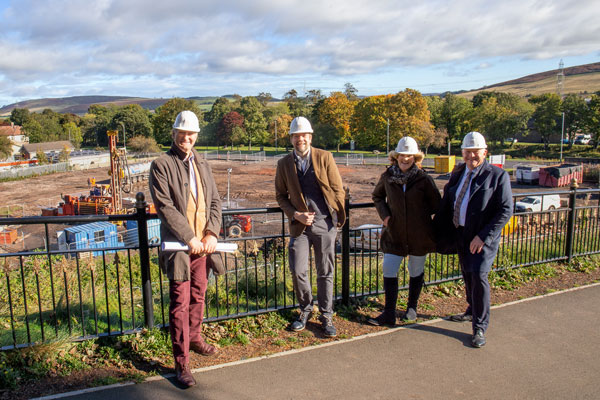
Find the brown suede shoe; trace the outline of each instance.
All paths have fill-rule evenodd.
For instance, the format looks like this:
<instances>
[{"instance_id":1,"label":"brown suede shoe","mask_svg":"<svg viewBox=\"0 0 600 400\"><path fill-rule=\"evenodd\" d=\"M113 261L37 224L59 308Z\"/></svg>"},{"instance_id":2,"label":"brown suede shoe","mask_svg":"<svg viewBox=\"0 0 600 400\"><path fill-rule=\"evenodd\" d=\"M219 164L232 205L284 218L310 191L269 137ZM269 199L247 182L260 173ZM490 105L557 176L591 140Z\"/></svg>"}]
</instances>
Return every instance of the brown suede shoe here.
<instances>
[{"instance_id":1,"label":"brown suede shoe","mask_svg":"<svg viewBox=\"0 0 600 400\"><path fill-rule=\"evenodd\" d=\"M203 341L198 341L200 342L191 342L190 345L190 350L204 356L211 356L217 353L218 351L216 347L209 344Z\"/></svg>"},{"instance_id":2,"label":"brown suede shoe","mask_svg":"<svg viewBox=\"0 0 600 400\"><path fill-rule=\"evenodd\" d=\"M175 365L176 378L179 383L185 387L190 387L196 385L196 382L192 374L188 364L184 365L177 363Z\"/></svg>"}]
</instances>

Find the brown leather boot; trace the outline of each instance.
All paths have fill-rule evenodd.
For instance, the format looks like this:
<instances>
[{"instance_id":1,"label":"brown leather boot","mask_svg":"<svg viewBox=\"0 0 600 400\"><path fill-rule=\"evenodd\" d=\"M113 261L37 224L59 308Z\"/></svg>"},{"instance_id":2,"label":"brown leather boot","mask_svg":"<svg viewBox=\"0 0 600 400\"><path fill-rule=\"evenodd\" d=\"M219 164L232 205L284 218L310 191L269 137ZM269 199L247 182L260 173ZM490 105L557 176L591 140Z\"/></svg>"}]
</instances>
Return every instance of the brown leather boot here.
<instances>
[{"instance_id":1,"label":"brown leather boot","mask_svg":"<svg viewBox=\"0 0 600 400\"><path fill-rule=\"evenodd\" d=\"M190 387L196 385L196 382L192 374L188 364L181 364L176 362L175 365L176 378L178 382L182 385L186 387Z\"/></svg>"},{"instance_id":2,"label":"brown leather boot","mask_svg":"<svg viewBox=\"0 0 600 400\"><path fill-rule=\"evenodd\" d=\"M199 341L190 343L190 350L204 356L211 356L217 353L218 351L216 347L211 345L207 343L203 340Z\"/></svg>"}]
</instances>

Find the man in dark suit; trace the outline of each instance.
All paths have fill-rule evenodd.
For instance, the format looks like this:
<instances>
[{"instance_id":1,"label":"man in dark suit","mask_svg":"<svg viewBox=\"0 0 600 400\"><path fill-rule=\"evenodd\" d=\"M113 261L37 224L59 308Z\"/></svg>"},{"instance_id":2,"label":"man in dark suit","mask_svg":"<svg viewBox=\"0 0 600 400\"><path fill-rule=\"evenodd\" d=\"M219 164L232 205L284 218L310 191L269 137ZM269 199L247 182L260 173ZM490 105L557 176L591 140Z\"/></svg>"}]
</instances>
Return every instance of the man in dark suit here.
<instances>
[{"instance_id":1,"label":"man in dark suit","mask_svg":"<svg viewBox=\"0 0 600 400\"><path fill-rule=\"evenodd\" d=\"M345 195L340 174L330 152L311 147L312 135L313 131L309 121L303 117L297 117L290 124L290 140L294 148L292 152L280 160L277 165L275 181L276 197L279 205L288 218L291 239L289 245L289 261L294 288L300 307L299 318L288 327L293 331L302 331L311 316L313 308L311 284L308 272L310 247L313 246L317 275L317 294L319 310L321 314L320 319L325 336L334 338L337 333L332 321L333 311L333 276L335 264L335 240L337 231L336 226L341 226L345 223L344 201Z\"/></svg>"},{"instance_id":2,"label":"man in dark suit","mask_svg":"<svg viewBox=\"0 0 600 400\"><path fill-rule=\"evenodd\" d=\"M455 168L444 190L441 212L451 217L455 230L456 245L465 286L468 307L465 313L451 317L454 322L472 321L473 333L471 344L478 349L486 344L485 334L490 320L490 289L488 277L499 247L501 231L512 215L512 194L509 175L502 169L486 163L487 147L484 137L478 132L470 132L464 138L461 146L464 163Z\"/></svg>"}]
</instances>

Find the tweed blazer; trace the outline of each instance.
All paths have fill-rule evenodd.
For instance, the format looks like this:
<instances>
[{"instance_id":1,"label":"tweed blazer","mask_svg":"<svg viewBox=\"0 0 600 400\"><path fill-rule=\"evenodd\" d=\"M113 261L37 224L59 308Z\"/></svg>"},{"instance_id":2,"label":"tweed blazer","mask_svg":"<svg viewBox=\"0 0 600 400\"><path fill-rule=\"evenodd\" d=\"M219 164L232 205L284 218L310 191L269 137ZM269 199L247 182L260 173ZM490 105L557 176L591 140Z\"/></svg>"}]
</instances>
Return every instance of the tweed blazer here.
<instances>
[{"instance_id":1,"label":"tweed blazer","mask_svg":"<svg viewBox=\"0 0 600 400\"><path fill-rule=\"evenodd\" d=\"M279 205L288 218L290 235L295 238L303 233L306 226L293 218L295 212L309 212L308 208L301 189L293 154L290 153L278 161L277 165L275 181L276 198ZM327 151L311 147L311 163L314 169L315 175L330 212L336 214L339 228L345 223L345 212L344 208L345 192L339 172L332 154Z\"/></svg>"}]
</instances>

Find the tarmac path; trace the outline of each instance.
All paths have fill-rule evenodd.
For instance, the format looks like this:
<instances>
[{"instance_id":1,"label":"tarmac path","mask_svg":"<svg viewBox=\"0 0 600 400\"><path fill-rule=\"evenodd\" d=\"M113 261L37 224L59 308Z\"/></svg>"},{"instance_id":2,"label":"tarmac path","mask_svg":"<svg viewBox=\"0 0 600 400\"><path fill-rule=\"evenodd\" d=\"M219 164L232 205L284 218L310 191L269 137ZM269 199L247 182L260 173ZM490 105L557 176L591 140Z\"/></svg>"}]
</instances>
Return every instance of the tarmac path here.
<instances>
[{"instance_id":1,"label":"tarmac path","mask_svg":"<svg viewBox=\"0 0 600 400\"><path fill-rule=\"evenodd\" d=\"M124 385L93 391L68 394L68 399L155 399L165 400L188 399L492 399L600 399L600 321L598 309L600 305L600 283L588 286L493 307L486 347L479 349L470 348L471 323L456 323L445 320L437 320L402 328L392 329L362 337L222 366L194 370L197 386L186 390L179 388L172 377L166 379L159 377L141 384Z\"/></svg>"}]
</instances>

